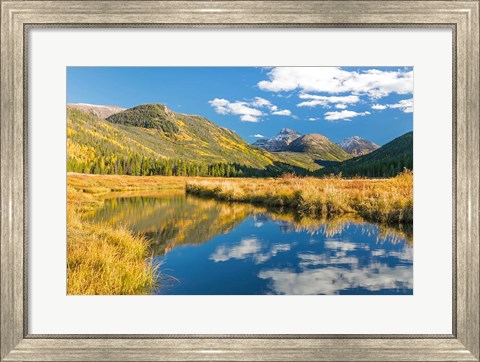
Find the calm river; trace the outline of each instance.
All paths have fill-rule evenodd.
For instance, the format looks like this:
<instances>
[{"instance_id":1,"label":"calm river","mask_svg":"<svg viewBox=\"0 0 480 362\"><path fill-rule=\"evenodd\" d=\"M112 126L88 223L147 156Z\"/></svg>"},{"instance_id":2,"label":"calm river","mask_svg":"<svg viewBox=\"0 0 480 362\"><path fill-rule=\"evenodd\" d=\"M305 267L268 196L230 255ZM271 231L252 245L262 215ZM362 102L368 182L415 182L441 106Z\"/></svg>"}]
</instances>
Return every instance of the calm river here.
<instances>
[{"instance_id":1,"label":"calm river","mask_svg":"<svg viewBox=\"0 0 480 362\"><path fill-rule=\"evenodd\" d=\"M95 221L126 225L135 232L144 234L151 240L155 263L159 264L159 285L154 294L217 295L300 294L381 294L386 295L413 294L413 252L411 227L396 228L380 225L349 217L330 220L300 219L291 214L276 212L243 204L230 204L186 195L178 191L168 191L154 195L119 197L106 200L104 206L93 215Z\"/></svg>"}]
</instances>

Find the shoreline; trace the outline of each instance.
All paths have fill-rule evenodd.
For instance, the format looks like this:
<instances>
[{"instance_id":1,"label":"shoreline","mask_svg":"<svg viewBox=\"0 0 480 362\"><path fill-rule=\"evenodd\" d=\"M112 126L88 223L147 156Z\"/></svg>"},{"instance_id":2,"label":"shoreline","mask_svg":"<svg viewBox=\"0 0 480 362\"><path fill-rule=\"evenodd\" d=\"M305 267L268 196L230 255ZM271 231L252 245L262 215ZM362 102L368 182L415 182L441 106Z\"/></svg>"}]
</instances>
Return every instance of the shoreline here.
<instances>
[{"instance_id":1,"label":"shoreline","mask_svg":"<svg viewBox=\"0 0 480 362\"><path fill-rule=\"evenodd\" d=\"M335 178L323 179L288 177L275 179L263 179L256 182L243 182L244 180L233 179L229 180L208 180L187 182L186 187L187 194L211 198L222 201L248 203L261 206L283 208L296 212L300 215L312 217L330 217L351 214L357 215L369 221L391 224L400 223L413 223L413 175L410 171L393 178L375 181L366 179L347 180Z\"/></svg>"}]
</instances>

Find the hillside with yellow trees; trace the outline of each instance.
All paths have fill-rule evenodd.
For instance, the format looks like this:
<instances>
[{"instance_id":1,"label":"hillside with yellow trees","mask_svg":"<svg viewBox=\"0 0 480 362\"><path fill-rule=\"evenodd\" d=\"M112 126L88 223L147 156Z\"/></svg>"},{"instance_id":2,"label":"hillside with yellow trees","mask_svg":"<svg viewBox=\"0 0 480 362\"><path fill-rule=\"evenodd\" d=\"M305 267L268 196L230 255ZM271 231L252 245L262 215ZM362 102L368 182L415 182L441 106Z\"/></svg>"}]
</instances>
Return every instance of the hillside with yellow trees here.
<instances>
[{"instance_id":1,"label":"hillside with yellow trees","mask_svg":"<svg viewBox=\"0 0 480 362\"><path fill-rule=\"evenodd\" d=\"M282 153L274 154L251 145L232 131L218 126L212 122L200 116L175 113L162 105L154 104L135 107L113 115L104 120L72 107L67 107L68 171L95 174L107 174L185 176L262 176L277 175L289 172L304 174L321 167L306 155L299 153Z\"/></svg>"}]
</instances>

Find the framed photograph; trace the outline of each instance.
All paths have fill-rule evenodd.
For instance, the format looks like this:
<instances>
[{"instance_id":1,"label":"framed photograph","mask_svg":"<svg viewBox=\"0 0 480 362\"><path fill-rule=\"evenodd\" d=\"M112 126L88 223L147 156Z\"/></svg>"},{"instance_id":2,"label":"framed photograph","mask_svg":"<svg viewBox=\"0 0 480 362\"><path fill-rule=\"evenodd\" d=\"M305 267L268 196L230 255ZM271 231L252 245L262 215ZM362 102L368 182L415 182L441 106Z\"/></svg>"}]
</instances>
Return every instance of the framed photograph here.
<instances>
[{"instance_id":1,"label":"framed photograph","mask_svg":"<svg viewBox=\"0 0 480 362\"><path fill-rule=\"evenodd\" d=\"M480 159L479 1L42 1L1 1L1 361L261 360L478 361L480 357L479 266L479 189Z\"/></svg>"}]
</instances>

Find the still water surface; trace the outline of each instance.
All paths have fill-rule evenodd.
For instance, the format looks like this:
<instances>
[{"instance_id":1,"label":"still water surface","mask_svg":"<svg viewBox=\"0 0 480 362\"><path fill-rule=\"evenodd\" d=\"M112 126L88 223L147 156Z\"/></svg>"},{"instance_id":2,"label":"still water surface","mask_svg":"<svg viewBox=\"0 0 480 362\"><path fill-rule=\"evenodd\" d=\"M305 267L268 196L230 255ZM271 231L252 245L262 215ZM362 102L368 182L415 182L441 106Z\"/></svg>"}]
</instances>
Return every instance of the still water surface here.
<instances>
[{"instance_id":1,"label":"still water surface","mask_svg":"<svg viewBox=\"0 0 480 362\"><path fill-rule=\"evenodd\" d=\"M135 232L144 234L151 240L155 263L159 263L159 285L154 294L218 295L299 294L413 294L413 263L412 230L407 227L388 227L349 217L327 220L299 218L292 214L258 208L245 204L230 204L189 196L177 191L170 191L152 195L111 198L92 216L96 221L125 225Z\"/></svg>"}]
</instances>

